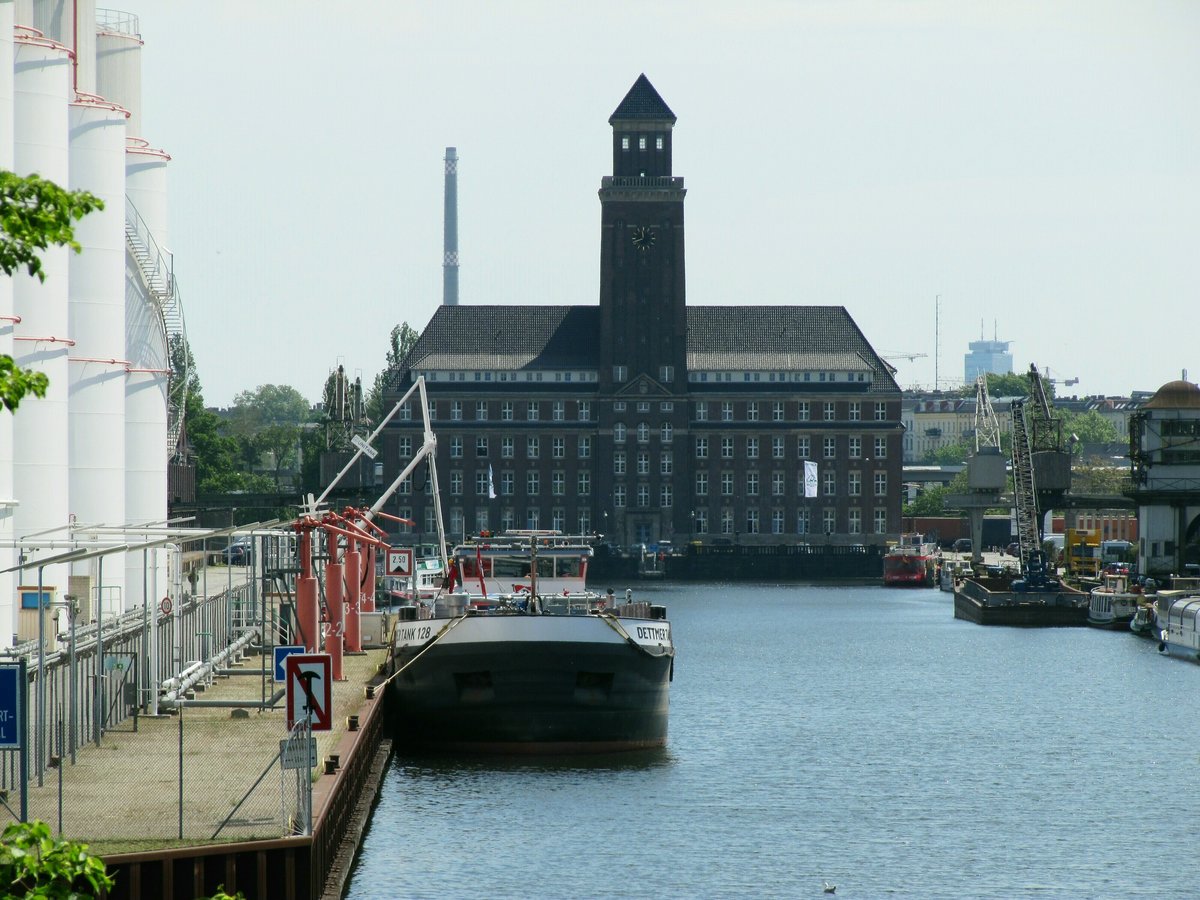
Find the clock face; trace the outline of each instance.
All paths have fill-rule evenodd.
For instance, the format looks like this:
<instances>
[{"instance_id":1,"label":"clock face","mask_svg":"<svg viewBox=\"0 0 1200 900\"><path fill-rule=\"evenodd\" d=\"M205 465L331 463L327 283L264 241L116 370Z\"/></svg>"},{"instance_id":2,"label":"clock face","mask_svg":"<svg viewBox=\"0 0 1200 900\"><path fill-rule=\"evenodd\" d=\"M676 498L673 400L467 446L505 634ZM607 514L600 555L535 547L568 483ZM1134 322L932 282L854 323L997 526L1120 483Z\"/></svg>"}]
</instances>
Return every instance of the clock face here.
<instances>
[{"instance_id":1,"label":"clock face","mask_svg":"<svg viewBox=\"0 0 1200 900\"><path fill-rule=\"evenodd\" d=\"M654 245L656 237L654 230L646 226L640 226L633 229L632 234L632 240L634 247L641 251L647 251Z\"/></svg>"}]
</instances>

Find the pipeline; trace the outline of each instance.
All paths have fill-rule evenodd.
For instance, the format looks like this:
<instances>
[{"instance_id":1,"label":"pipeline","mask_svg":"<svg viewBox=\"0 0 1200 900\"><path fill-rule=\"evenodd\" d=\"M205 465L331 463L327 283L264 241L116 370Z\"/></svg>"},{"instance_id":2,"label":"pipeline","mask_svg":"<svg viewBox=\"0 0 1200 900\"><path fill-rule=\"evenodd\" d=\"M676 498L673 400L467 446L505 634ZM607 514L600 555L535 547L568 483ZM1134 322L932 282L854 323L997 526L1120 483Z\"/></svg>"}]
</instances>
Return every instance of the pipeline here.
<instances>
[{"instance_id":1,"label":"pipeline","mask_svg":"<svg viewBox=\"0 0 1200 900\"><path fill-rule=\"evenodd\" d=\"M200 699L171 701L175 706L181 707L185 706L189 708L201 707L240 708L269 709L274 708L286 693L286 689L280 689L265 701L251 700L222 700Z\"/></svg>"},{"instance_id":2,"label":"pipeline","mask_svg":"<svg viewBox=\"0 0 1200 900\"><path fill-rule=\"evenodd\" d=\"M182 673L163 683L163 687L168 692L159 700L159 705L169 708L178 705L189 689L199 682L222 663L239 653L257 637L257 632L247 630L227 647L205 662L192 665Z\"/></svg>"}]
</instances>

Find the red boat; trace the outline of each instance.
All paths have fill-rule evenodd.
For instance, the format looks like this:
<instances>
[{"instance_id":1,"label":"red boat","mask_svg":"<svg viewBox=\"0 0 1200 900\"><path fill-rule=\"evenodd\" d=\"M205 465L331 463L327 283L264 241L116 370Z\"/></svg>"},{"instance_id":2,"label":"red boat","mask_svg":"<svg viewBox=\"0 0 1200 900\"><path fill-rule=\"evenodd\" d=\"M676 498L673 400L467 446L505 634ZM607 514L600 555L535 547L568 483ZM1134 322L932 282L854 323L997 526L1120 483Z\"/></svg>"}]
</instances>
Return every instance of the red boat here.
<instances>
[{"instance_id":1,"label":"red boat","mask_svg":"<svg viewBox=\"0 0 1200 900\"><path fill-rule=\"evenodd\" d=\"M936 582L936 568L935 545L925 543L923 534L903 534L899 544L888 551L883 560L883 585L908 585L933 586Z\"/></svg>"}]
</instances>

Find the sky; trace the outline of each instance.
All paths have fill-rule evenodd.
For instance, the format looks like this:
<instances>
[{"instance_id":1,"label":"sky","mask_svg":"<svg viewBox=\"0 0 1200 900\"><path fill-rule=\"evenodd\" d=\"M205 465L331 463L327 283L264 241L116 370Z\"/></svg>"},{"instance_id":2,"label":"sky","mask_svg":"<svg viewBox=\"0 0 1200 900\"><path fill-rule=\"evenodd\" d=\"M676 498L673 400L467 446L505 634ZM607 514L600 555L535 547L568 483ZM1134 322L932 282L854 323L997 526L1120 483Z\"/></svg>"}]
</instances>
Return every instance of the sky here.
<instances>
[{"instance_id":1,"label":"sky","mask_svg":"<svg viewBox=\"0 0 1200 900\"><path fill-rule=\"evenodd\" d=\"M316 403L327 374L341 363L368 386L383 365L391 327L404 321L421 331L441 301L444 148L457 146L461 303L595 305L599 298L600 178L612 172L610 114L643 71L675 113L673 173L684 178L688 304L843 305L875 348L892 360L902 387L958 386L969 340L1009 340L1018 372L1034 363L1066 393L1115 395L1200 376L1200 251L1200 2L1162 0L969 3L958 0L708 0L562 3L557 0L319 3L306 0L126 0L143 35L143 137L170 153L170 242L205 401L220 407L261 384L289 384Z\"/></svg>"}]
</instances>

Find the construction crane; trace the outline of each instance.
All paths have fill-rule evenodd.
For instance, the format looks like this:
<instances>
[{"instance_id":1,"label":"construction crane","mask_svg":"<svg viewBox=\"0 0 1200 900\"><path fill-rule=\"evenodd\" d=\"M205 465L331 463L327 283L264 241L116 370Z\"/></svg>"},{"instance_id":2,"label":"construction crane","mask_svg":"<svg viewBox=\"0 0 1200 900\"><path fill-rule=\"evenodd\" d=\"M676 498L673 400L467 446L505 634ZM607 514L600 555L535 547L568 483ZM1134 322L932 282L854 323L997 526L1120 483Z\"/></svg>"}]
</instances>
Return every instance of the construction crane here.
<instances>
[{"instance_id":1,"label":"construction crane","mask_svg":"<svg viewBox=\"0 0 1200 900\"><path fill-rule=\"evenodd\" d=\"M991 403L985 375L979 375L976 380L976 403L974 419L975 447L977 453L984 448L1000 449L1000 433L999 422Z\"/></svg>"},{"instance_id":2,"label":"construction crane","mask_svg":"<svg viewBox=\"0 0 1200 900\"><path fill-rule=\"evenodd\" d=\"M896 359L905 359L911 362L919 358L923 358L927 357L927 353L890 352L888 351L882 351L877 354L884 360L889 361Z\"/></svg>"}]
</instances>

